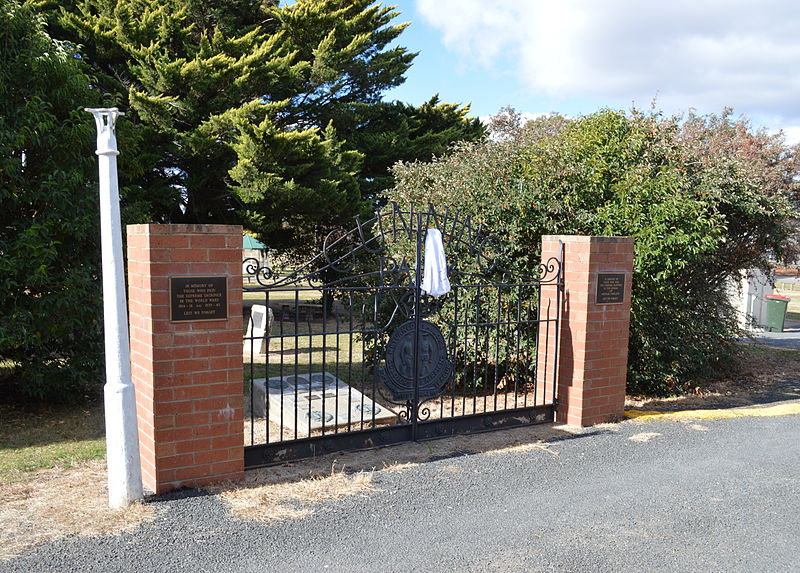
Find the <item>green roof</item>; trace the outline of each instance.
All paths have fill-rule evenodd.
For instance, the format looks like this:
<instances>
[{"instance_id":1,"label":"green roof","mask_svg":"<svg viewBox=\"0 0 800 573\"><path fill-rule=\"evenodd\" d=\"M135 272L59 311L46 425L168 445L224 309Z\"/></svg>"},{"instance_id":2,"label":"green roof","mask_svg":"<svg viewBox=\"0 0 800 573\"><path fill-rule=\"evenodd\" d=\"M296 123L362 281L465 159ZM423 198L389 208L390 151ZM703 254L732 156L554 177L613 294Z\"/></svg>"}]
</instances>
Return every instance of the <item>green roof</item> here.
<instances>
[{"instance_id":1,"label":"green roof","mask_svg":"<svg viewBox=\"0 0 800 573\"><path fill-rule=\"evenodd\" d=\"M245 235L243 237L243 249L257 249L266 250L269 248L264 244L251 236Z\"/></svg>"}]
</instances>

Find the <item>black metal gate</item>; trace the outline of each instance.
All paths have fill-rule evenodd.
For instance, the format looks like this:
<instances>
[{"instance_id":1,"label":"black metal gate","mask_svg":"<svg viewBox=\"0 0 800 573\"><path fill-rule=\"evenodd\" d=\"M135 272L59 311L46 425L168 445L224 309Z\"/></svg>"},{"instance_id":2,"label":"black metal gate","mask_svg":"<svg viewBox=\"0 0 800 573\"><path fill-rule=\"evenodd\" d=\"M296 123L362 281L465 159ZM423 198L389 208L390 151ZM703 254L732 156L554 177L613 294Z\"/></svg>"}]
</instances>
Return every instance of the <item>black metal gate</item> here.
<instances>
[{"instance_id":1,"label":"black metal gate","mask_svg":"<svg viewBox=\"0 0 800 573\"><path fill-rule=\"evenodd\" d=\"M553 420L558 331L563 288L561 256L539 266L539 276L524 280L503 269L503 242L465 216L449 211L401 209L394 203L367 222L356 221L354 229L329 233L319 254L300 268L281 272L254 259L245 259L245 303L252 311L246 339L245 466L253 468L340 450L359 449ZM427 295L421 288L425 236L432 227L441 232L452 290L439 298ZM543 287L556 290L555 302L541 309Z\"/></svg>"}]
</instances>

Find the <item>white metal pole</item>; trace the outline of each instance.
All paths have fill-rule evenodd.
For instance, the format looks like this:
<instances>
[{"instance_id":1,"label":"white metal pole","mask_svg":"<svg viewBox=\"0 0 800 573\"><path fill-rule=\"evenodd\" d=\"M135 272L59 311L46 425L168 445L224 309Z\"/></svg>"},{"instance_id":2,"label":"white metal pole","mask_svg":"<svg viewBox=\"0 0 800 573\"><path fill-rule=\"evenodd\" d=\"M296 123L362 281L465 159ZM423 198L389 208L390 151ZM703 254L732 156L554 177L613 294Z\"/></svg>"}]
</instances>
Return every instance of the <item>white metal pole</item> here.
<instances>
[{"instance_id":1,"label":"white metal pole","mask_svg":"<svg viewBox=\"0 0 800 573\"><path fill-rule=\"evenodd\" d=\"M115 108L86 108L95 118L97 129L97 154L99 158L99 179L105 343L106 367L106 382L104 389L109 506L121 507L143 498L134 387L131 378L130 355L122 247L122 240L116 156L119 154L114 130L117 117L124 115Z\"/></svg>"}]
</instances>

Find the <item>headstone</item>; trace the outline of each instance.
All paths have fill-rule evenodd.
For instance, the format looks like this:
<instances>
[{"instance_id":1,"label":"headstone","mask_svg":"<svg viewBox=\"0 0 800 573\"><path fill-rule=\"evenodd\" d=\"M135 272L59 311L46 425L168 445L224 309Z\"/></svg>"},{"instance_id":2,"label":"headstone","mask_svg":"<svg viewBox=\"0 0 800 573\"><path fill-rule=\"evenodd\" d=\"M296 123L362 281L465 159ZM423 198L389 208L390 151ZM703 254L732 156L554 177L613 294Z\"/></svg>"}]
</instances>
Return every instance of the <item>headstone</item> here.
<instances>
[{"instance_id":1,"label":"headstone","mask_svg":"<svg viewBox=\"0 0 800 573\"><path fill-rule=\"evenodd\" d=\"M387 424L396 422L397 416L395 412L375 402L331 373L317 373L254 379L252 384L253 398L253 417L264 417L268 414L269 421L304 434L324 428L328 431L341 426L361 426L362 420L366 424Z\"/></svg>"},{"instance_id":2,"label":"headstone","mask_svg":"<svg viewBox=\"0 0 800 573\"><path fill-rule=\"evenodd\" d=\"M271 332L274 317L272 309L264 305L255 304L251 308L251 312L245 339L245 349L248 353L252 347L253 353L262 354L266 354L268 350L268 338Z\"/></svg>"}]
</instances>

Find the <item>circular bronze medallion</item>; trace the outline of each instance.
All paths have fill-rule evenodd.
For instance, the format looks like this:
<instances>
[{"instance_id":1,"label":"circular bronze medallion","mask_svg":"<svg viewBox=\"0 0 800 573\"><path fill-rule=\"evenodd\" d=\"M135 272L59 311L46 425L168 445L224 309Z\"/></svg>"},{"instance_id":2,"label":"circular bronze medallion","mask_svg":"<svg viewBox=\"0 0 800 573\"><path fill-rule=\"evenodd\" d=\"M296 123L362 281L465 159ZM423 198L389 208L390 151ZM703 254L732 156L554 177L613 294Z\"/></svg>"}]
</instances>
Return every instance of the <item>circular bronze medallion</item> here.
<instances>
[{"instance_id":1,"label":"circular bronze medallion","mask_svg":"<svg viewBox=\"0 0 800 573\"><path fill-rule=\"evenodd\" d=\"M390 336L385 355L385 366L378 369L379 377L389 389L396 400L413 400L415 396L415 387L413 361L415 340L419 340L417 375L418 382L416 396L420 401L440 395L445 385L451 378L453 371L453 365L447 358L447 348L443 335L437 326L427 321L420 321L418 334L413 320L409 320L397 327Z\"/></svg>"}]
</instances>

